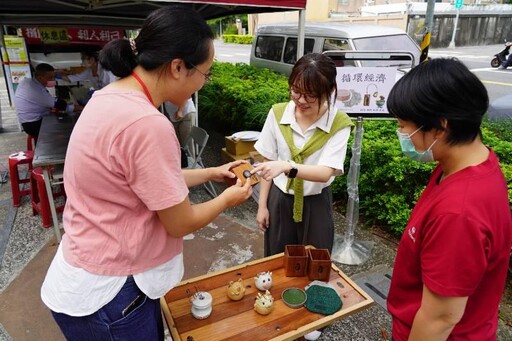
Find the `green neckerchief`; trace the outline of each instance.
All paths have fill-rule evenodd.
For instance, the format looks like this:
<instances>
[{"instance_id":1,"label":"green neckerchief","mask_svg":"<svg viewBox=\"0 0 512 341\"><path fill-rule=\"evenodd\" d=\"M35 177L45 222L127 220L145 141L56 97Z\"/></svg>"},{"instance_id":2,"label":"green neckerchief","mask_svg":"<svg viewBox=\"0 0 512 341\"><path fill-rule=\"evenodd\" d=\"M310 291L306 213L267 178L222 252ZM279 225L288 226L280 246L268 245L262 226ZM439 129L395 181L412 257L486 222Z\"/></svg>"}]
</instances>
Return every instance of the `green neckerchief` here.
<instances>
[{"instance_id":1,"label":"green neckerchief","mask_svg":"<svg viewBox=\"0 0 512 341\"><path fill-rule=\"evenodd\" d=\"M313 135L306 143L300 151L293 142L293 133L289 124L282 124L280 123L286 107L288 103L279 103L272 106L273 111L282 134L286 142L290 149L291 155L291 159L298 164L303 164L303 160L324 146L327 141L336 133L347 126L354 126L347 114L341 111L337 112L329 132L327 132L317 127ZM301 222L302 220L304 193L304 180L299 178L288 179L288 181L286 189L293 188L294 192L294 199L293 218L295 222Z\"/></svg>"}]
</instances>

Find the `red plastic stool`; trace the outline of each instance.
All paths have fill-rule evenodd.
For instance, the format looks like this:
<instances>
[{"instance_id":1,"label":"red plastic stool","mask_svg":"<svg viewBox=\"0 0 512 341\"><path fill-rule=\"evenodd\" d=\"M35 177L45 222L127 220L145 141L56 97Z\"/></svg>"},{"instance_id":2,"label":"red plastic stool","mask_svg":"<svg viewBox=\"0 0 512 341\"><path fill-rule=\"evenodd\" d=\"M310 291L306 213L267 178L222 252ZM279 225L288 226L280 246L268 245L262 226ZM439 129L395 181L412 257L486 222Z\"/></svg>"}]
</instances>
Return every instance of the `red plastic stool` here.
<instances>
[{"instance_id":1,"label":"red plastic stool","mask_svg":"<svg viewBox=\"0 0 512 341\"><path fill-rule=\"evenodd\" d=\"M24 152L19 152L9 155L9 172L11 180L11 184L13 200L13 207L20 207L20 200L22 196L31 194L31 189L27 189L23 190L19 186L30 182L30 173L28 178L20 178L18 166L22 164L28 164L29 171L33 170L32 164L34 153L33 151L22 151Z\"/></svg>"},{"instance_id":2,"label":"red plastic stool","mask_svg":"<svg viewBox=\"0 0 512 341\"><path fill-rule=\"evenodd\" d=\"M49 202L43 175L43 170L40 166L31 171L32 176L31 180L32 184L32 204L33 214L40 214L43 223L43 227L48 228L52 226L53 224ZM60 185L60 191L53 193L54 200L55 199L61 196L65 197L65 193L63 185ZM62 212L64 209L64 204L56 207L56 212Z\"/></svg>"}]
</instances>

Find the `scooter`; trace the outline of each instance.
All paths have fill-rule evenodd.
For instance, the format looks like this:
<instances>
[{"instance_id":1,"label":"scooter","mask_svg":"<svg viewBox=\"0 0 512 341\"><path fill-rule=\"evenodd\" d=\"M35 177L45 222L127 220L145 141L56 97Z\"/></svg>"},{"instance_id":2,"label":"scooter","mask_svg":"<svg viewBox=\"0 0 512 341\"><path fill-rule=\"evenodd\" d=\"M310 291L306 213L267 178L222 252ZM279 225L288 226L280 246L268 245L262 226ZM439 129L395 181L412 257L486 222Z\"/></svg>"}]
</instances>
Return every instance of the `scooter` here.
<instances>
[{"instance_id":1,"label":"scooter","mask_svg":"<svg viewBox=\"0 0 512 341\"><path fill-rule=\"evenodd\" d=\"M506 43L505 46L505 48L498 53L494 55L494 56L490 63L493 68L497 68L498 67L507 59L507 54L508 56L510 48L512 45L512 43Z\"/></svg>"}]
</instances>

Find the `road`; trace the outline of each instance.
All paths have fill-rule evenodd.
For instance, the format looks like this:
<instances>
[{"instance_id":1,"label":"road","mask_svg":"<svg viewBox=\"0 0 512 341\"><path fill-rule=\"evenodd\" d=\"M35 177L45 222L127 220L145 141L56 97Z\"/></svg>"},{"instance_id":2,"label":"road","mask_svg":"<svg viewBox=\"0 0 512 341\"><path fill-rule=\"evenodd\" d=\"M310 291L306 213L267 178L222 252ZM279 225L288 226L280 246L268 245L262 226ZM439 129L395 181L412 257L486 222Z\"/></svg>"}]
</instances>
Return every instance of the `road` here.
<instances>
[{"instance_id":1,"label":"road","mask_svg":"<svg viewBox=\"0 0 512 341\"><path fill-rule=\"evenodd\" d=\"M490 46L470 47L463 47L452 49L435 49L430 53L431 57L456 57L465 63L471 71L477 75L487 88L491 102L495 99L502 96L512 94L512 68L505 70L500 70L490 67L490 62L494 54L502 50L504 45L488 45Z\"/></svg>"},{"instance_id":2,"label":"road","mask_svg":"<svg viewBox=\"0 0 512 341\"><path fill-rule=\"evenodd\" d=\"M494 54L498 53L503 47L503 45L490 45L488 46L462 47L437 49L433 49L429 52L429 56L433 58L442 57L456 57L466 64L479 78L487 88L491 102L495 99L502 96L512 94L512 67L507 70L501 70L495 69L490 66L490 62ZM251 45L225 44L220 41L215 41L215 56L218 61L234 63L249 63L249 58L251 49Z\"/></svg>"}]
</instances>

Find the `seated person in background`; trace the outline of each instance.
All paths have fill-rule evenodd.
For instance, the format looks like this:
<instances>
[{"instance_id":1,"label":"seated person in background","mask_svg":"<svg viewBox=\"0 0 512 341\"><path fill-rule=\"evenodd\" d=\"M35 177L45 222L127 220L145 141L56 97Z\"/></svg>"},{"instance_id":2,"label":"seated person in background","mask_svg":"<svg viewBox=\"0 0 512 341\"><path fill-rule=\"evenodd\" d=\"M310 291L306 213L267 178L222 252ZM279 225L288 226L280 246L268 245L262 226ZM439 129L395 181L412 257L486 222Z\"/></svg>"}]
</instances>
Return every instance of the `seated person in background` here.
<instances>
[{"instance_id":1,"label":"seated person in background","mask_svg":"<svg viewBox=\"0 0 512 341\"><path fill-rule=\"evenodd\" d=\"M168 101L164 102L164 107L165 111L173 125L181 147L185 147L185 144L190 133L192 125L192 116L194 116L190 114L197 112L193 101L190 97L187 102L183 106L178 106Z\"/></svg>"},{"instance_id":2,"label":"seated person in background","mask_svg":"<svg viewBox=\"0 0 512 341\"><path fill-rule=\"evenodd\" d=\"M176 105L169 101L164 102L164 113L168 119L172 122L178 139L180 144L181 154L181 167L184 168L188 167L188 159L186 149L187 151L186 143L191 131L192 127L192 114L196 112L196 109L192 98L189 98L186 103L180 106Z\"/></svg>"},{"instance_id":3,"label":"seated person in background","mask_svg":"<svg viewBox=\"0 0 512 341\"><path fill-rule=\"evenodd\" d=\"M14 103L19 121L27 134L33 136L36 144L43 116L49 115L53 108L59 111L73 110L73 108L69 107L65 101L56 99L50 94L46 88L48 86L54 86L55 82L55 70L50 64L42 63L37 65L35 69L34 78L26 78L20 82L16 90L14 98Z\"/></svg>"},{"instance_id":4,"label":"seated person in background","mask_svg":"<svg viewBox=\"0 0 512 341\"><path fill-rule=\"evenodd\" d=\"M65 72L59 72L55 75L57 79L63 79L69 82L82 82L86 86L91 87L95 90L98 90L118 79L113 73L104 69L98 61L98 52L82 52L81 55L82 63L86 70L76 74L68 74Z\"/></svg>"}]
</instances>

